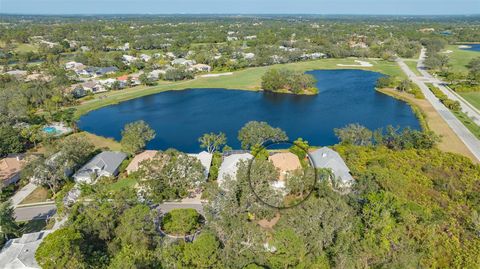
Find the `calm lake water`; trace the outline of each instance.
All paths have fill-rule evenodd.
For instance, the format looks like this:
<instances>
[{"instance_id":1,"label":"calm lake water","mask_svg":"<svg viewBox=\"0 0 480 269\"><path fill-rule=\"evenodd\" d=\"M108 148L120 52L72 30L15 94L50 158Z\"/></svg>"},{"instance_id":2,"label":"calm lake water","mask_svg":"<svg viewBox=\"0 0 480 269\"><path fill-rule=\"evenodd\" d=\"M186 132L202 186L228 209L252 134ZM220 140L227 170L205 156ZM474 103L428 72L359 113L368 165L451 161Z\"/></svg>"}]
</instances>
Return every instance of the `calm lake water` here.
<instances>
[{"instance_id":1,"label":"calm lake water","mask_svg":"<svg viewBox=\"0 0 480 269\"><path fill-rule=\"evenodd\" d=\"M480 44L466 44L466 45L471 47L469 48L463 48L464 50L468 50L480 52Z\"/></svg>"},{"instance_id":2,"label":"calm lake water","mask_svg":"<svg viewBox=\"0 0 480 269\"><path fill-rule=\"evenodd\" d=\"M350 123L359 123L372 129L380 128L390 125L420 129L419 124L410 107L405 103L375 91L374 86L381 74L373 72L357 70L320 70L309 72L317 78L320 92L317 96L297 96L285 94L272 94L237 90L215 89L192 89L180 91L168 91L123 102L93 111L81 117L79 127L83 130L107 137L112 137L118 140L121 138L121 130L126 123L144 119L157 132L156 138L148 144L148 149L161 149L174 148L186 152L200 152L198 138L203 134L209 132L226 132L229 145L236 149L241 148L237 138L238 130L246 123L253 120L267 122L271 125L285 130L291 140L301 137L309 141L311 145L331 145L338 142L332 130Z\"/></svg>"}]
</instances>

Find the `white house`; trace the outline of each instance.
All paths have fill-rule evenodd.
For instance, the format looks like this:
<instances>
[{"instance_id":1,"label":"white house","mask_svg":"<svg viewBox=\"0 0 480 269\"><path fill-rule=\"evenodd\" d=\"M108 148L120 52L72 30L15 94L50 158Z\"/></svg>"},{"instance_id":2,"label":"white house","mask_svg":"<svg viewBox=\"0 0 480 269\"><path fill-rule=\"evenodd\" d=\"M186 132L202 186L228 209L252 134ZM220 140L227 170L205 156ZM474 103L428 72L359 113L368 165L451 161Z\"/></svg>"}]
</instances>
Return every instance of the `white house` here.
<instances>
[{"instance_id":1,"label":"white house","mask_svg":"<svg viewBox=\"0 0 480 269\"><path fill-rule=\"evenodd\" d=\"M236 179L236 175L238 168L238 164L243 161L248 161L254 157L249 153L243 153L241 154L233 154L228 156L224 158L222 163L219 169L217 181L220 187L224 184L225 180L229 177L232 179Z\"/></svg>"},{"instance_id":2,"label":"white house","mask_svg":"<svg viewBox=\"0 0 480 269\"><path fill-rule=\"evenodd\" d=\"M133 56L127 55L123 55L122 58L125 64L129 64L138 60L138 58Z\"/></svg>"},{"instance_id":3,"label":"white house","mask_svg":"<svg viewBox=\"0 0 480 269\"><path fill-rule=\"evenodd\" d=\"M20 238L10 239L5 245L0 253L0 268L11 269L28 269L41 268L38 264L35 258L35 253L39 246L46 236L52 232L52 230L45 230L40 232L24 234Z\"/></svg>"},{"instance_id":4,"label":"white house","mask_svg":"<svg viewBox=\"0 0 480 269\"><path fill-rule=\"evenodd\" d=\"M313 163L316 168L323 168L330 169L335 176L336 182L339 183L340 187L349 187L355 182L351 174L350 175L350 170L340 155L335 151L327 147L323 147L316 150L310 154Z\"/></svg>"},{"instance_id":5,"label":"white house","mask_svg":"<svg viewBox=\"0 0 480 269\"><path fill-rule=\"evenodd\" d=\"M211 70L211 66L204 64L196 64L191 67L194 71L203 72L210 72Z\"/></svg>"},{"instance_id":6,"label":"white house","mask_svg":"<svg viewBox=\"0 0 480 269\"><path fill-rule=\"evenodd\" d=\"M80 70L86 67L81 63L73 61L72 61L65 63L65 69L70 70Z\"/></svg>"},{"instance_id":7,"label":"white house","mask_svg":"<svg viewBox=\"0 0 480 269\"><path fill-rule=\"evenodd\" d=\"M141 54L140 57L143 61L147 62L151 60L152 57L146 54Z\"/></svg>"},{"instance_id":8,"label":"white house","mask_svg":"<svg viewBox=\"0 0 480 269\"><path fill-rule=\"evenodd\" d=\"M243 56L244 58L249 60L255 58L255 54L253 53L243 53Z\"/></svg>"},{"instance_id":9,"label":"white house","mask_svg":"<svg viewBox=\"0 0 480 269\"><path fill-rule=\"evenodd\" d=\"M195 61L193 60L188 60L184 58L179 58L174 60L170 63L174 66L176 65L191 66L195 64Z\"/></svg>"},{"instance_id":10,"label":"white house","mask_svg":"<svg viewBox=\"0 0 480 269\"><path fill-rule=\"evenodd\" d=\"M97 155L86 164L73 175L75 182L80 183L84 183L91 184L95 182L98 178L103 176L108 177L114 176L118 175L119 171L119 166L127 156L125 153L119 152L105 151Z\"/></svg>"},{"instance_id":11,"label":"white house","mask_svg":"<svg viewBox=\"0 0 480 269\"><path fill-rule=\"evenodd\" d=\"M208 177L212 161L213 156L212 154L205 151L203 151L197 154L188 154L188 156L194 157L198 159L201 163L204 168L205 179L209 178Z\"/></svg>"}]
</instances>

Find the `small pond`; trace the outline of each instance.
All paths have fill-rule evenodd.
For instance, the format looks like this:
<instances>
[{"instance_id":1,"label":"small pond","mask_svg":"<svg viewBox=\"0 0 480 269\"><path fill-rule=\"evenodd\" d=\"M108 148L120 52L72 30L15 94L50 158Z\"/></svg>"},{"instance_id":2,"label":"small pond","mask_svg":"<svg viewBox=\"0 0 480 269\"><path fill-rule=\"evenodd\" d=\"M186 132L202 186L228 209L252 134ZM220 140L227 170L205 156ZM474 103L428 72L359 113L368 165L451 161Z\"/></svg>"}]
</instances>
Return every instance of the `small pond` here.
<instances>
[{"instance_id":1,"label":"small pond","mask_svg":"<svg viewBox=\"0 0 480 269\"><path fill-rule=\"evenodd\" d=\"M403 102L378 92L374 88L376 81L381 75L380 73L358 70L319 70L308 72L316 77L320 93L315 96L300 96L236 90L218 89L191 89L179 91L168 91L131 100L95 110L81 117L78 124L81 129L98 135L120 139L123 126L127 123L139 120L143 120L156 130L157 137L147 145L149 149L161 149L174 148L186 152L200 152L198 138L203 134L209 132L225 132L228 138L228 144L235 149L241 148L237 138L238 130L249 121L267 121L271 126L283 128L292 140L301 137L309 141L311 145L331 145L338 142L332 129L342 127L350 123L359 123L371 129L381 128L390 125L420 129L419 122L409 106Z\"/></svg>"}]
</instances>

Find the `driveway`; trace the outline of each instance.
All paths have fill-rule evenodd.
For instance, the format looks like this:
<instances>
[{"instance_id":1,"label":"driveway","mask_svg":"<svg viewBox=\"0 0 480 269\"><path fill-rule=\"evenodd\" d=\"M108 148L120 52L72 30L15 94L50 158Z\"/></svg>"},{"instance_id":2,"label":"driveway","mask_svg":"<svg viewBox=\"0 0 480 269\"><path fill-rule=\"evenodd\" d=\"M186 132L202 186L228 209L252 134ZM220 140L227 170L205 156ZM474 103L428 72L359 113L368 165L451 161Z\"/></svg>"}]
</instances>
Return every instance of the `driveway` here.
<instances>
[{"instance_id":1,"label":"driveway","mask_svg":"<svg viewBox=\"0 0 480 269\"><path fill-rule=\"evenodd\" d=\"M12 203L12 206L15 208L30 194L37 188L37 186L31 183L29 183L26 185L14 194L10 199Z\"/></svg>"}]
</instances>

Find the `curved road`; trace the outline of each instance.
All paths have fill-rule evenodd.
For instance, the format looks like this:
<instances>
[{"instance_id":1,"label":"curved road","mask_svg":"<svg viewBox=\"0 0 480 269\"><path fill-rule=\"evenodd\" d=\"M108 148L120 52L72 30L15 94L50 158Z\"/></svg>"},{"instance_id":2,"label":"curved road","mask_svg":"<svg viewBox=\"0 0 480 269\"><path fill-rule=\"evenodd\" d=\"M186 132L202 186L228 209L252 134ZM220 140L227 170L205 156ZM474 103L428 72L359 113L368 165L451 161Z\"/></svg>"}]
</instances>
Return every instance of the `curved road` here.
<instances>
[{"instance_id":1,"label":"curved road","mask_svg":"<svg viewBox=\"0 0 480 269\"><path fill-rule=\"evenodd\" d=\"M476 159L480 161L480 141L458 120L455 115L438 100L425 84L424 79L426 78L418 77L409 68L402 59L397 59L398 64L402 70L414 83L418 85L427 100L431 103L434 108L450 127L457 135L472 153L476 158ZM422 50L422 54L424 55L424 50ZM423 59L420 59L421 62L423 63ZM430 80L427 77L426 80Z\"/></svg>"}]
</instances>

